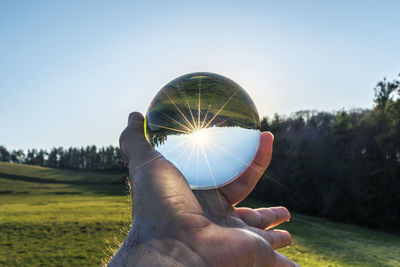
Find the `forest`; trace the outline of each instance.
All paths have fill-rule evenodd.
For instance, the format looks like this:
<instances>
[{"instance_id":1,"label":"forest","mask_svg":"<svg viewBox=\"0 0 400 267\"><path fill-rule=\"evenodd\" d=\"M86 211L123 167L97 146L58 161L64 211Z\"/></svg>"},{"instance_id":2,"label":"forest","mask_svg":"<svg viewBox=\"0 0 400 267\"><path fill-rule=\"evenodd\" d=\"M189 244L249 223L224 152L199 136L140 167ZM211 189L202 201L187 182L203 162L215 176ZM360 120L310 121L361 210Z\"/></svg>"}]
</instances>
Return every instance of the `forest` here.
<instances>
[{"instance_id":1,"label":"forest","mask_svg":"<svg viewBox=\"0 0 400 267\"><path fill-rule=\"evenodd\" d=\"M399 232L400 228L400 81L384 79L376 84L374 103L371 109L342 110L334 112L308 111L300 111L286 117L276 114L272 117L264 117L261 122L261 131L271 131L275 136L273 157L270 166L252 193L251 198L263 201L273 205L284 205L293 211L326 218L335 221L351 223L392 232ZM78 148L54 148L49 151L32 149L8 151L4 146L0 146L0 161L29 164L67 169L113 171L126 171L120 150L114 146L102 147L90 146Z\"/></svg>"}]
</instances>

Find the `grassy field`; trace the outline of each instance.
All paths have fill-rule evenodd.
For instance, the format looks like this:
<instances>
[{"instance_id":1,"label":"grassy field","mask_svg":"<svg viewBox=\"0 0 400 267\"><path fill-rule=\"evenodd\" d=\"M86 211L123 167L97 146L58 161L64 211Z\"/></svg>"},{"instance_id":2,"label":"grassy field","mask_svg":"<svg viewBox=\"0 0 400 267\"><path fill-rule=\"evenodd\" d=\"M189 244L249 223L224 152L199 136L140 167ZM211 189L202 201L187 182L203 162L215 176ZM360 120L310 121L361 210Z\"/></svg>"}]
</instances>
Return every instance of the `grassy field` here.
<instances>
[{"instance_id":1,"label":"grassy field","mask_svg":"<svg viewBox=\"0 0 400 267\"><path fill-rule=\"evenodd\" d=\"M116 173L97 173L69 171L17 164L0 163L0 266L95 266L100 264L111 255L112 251L123 238L130 224L130 204L127 187L120 183L124 175ZM400 237L343 224L332 223L325 220L294 214L291 222L279 227L290 231L294 240L293 246L279 250L286 255L304 266L400 266ZM263 206L263 203L247 200L242 205L254 207Z\"/></svg>"}]
</instances>

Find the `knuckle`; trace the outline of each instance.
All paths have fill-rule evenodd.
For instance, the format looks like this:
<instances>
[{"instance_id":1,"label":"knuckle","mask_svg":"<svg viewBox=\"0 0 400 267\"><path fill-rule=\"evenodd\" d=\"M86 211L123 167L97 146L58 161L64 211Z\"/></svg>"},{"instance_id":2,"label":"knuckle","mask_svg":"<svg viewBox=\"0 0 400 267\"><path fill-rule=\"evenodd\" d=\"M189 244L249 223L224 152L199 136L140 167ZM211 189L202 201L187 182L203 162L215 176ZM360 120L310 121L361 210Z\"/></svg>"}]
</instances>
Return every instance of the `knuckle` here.
<instances>
[{"instance_id":1,"label":"knuckle","mask_svg":"<svg viewBox=\"0 0 400 267\"><path fill-rule=\"evenodd\" d=\"M268 223L265 217L262 213L258 213L259 215L259 227L265 228L269 225L267 225Z\"/></svg>"},{"instance_id":2,"label":"knuckle","mask_svg":"<svg viewBox=\"0 0 400 267\"><path fill-rule=\"evenodd\" d=\"M275 243L276 243L276 239L274 233L275 232L268 232L270 231L267 232L269 236L269 241L272 247L274 247Z\"/></svg>"}]
</instances>

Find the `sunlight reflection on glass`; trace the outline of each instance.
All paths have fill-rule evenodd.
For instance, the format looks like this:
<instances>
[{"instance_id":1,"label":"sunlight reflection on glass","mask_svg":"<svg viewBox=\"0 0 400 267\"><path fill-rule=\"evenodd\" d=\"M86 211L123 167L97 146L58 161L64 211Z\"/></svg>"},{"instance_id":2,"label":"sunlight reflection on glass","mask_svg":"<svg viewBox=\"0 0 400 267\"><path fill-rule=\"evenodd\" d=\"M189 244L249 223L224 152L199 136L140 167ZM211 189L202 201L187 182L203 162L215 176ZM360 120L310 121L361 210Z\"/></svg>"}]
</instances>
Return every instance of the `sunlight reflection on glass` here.
<instances>
[{"instance_id":1,"label":"sunlight reflection on glass","mask_svg":"<svg viewBox=\"0 0 400 267\"><path fill-rule=\"evenodd\" d=\"M183 174L193 189L208 189L218 187L226 184L238 177L251 163L258 149L260 138L260 125L258 113L253 102L246 92L237 84L221 75L210 73L192 73L180 77L167 84L154 98L147 112L145 123L145 132L147 140L167 159L173 163Z\"/></svg>"}]
</instances>

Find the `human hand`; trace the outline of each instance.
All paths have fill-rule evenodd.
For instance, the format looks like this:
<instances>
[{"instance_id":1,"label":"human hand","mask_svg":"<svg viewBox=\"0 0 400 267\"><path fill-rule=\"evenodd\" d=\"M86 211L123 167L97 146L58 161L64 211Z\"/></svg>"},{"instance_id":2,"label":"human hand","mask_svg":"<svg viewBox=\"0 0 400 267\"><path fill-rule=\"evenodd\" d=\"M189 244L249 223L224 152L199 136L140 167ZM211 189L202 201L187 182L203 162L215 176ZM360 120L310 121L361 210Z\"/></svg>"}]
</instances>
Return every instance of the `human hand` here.
<instances>
[{"instance_id":1,"label":"human hand","mask_svg":"<svg viewBox=\"0 0 400 267\"><path fill-rule=\"evenodd\" d=\"M109 266L132 266L136 265L153 266L175 266L179 265L192 266L295 266L297 265L273 249L291 245L291 236L285 231L265 230L290 219L289 212L283 207L255 209L232 207L250 193L270 162L272 151L273 136L269 133L262 134L260 147L254 160L249 168L233 182L218 189L212 190L192 191L182 174L167 160L148 144L143 132L143 116L139 113L132 113L129 117L128 125L121 135L120 140L120 147L127 161L129 170L133 205L133 219L131 228L125 241L119 250L110 262Z\"/></svg>"}]
</instances>

